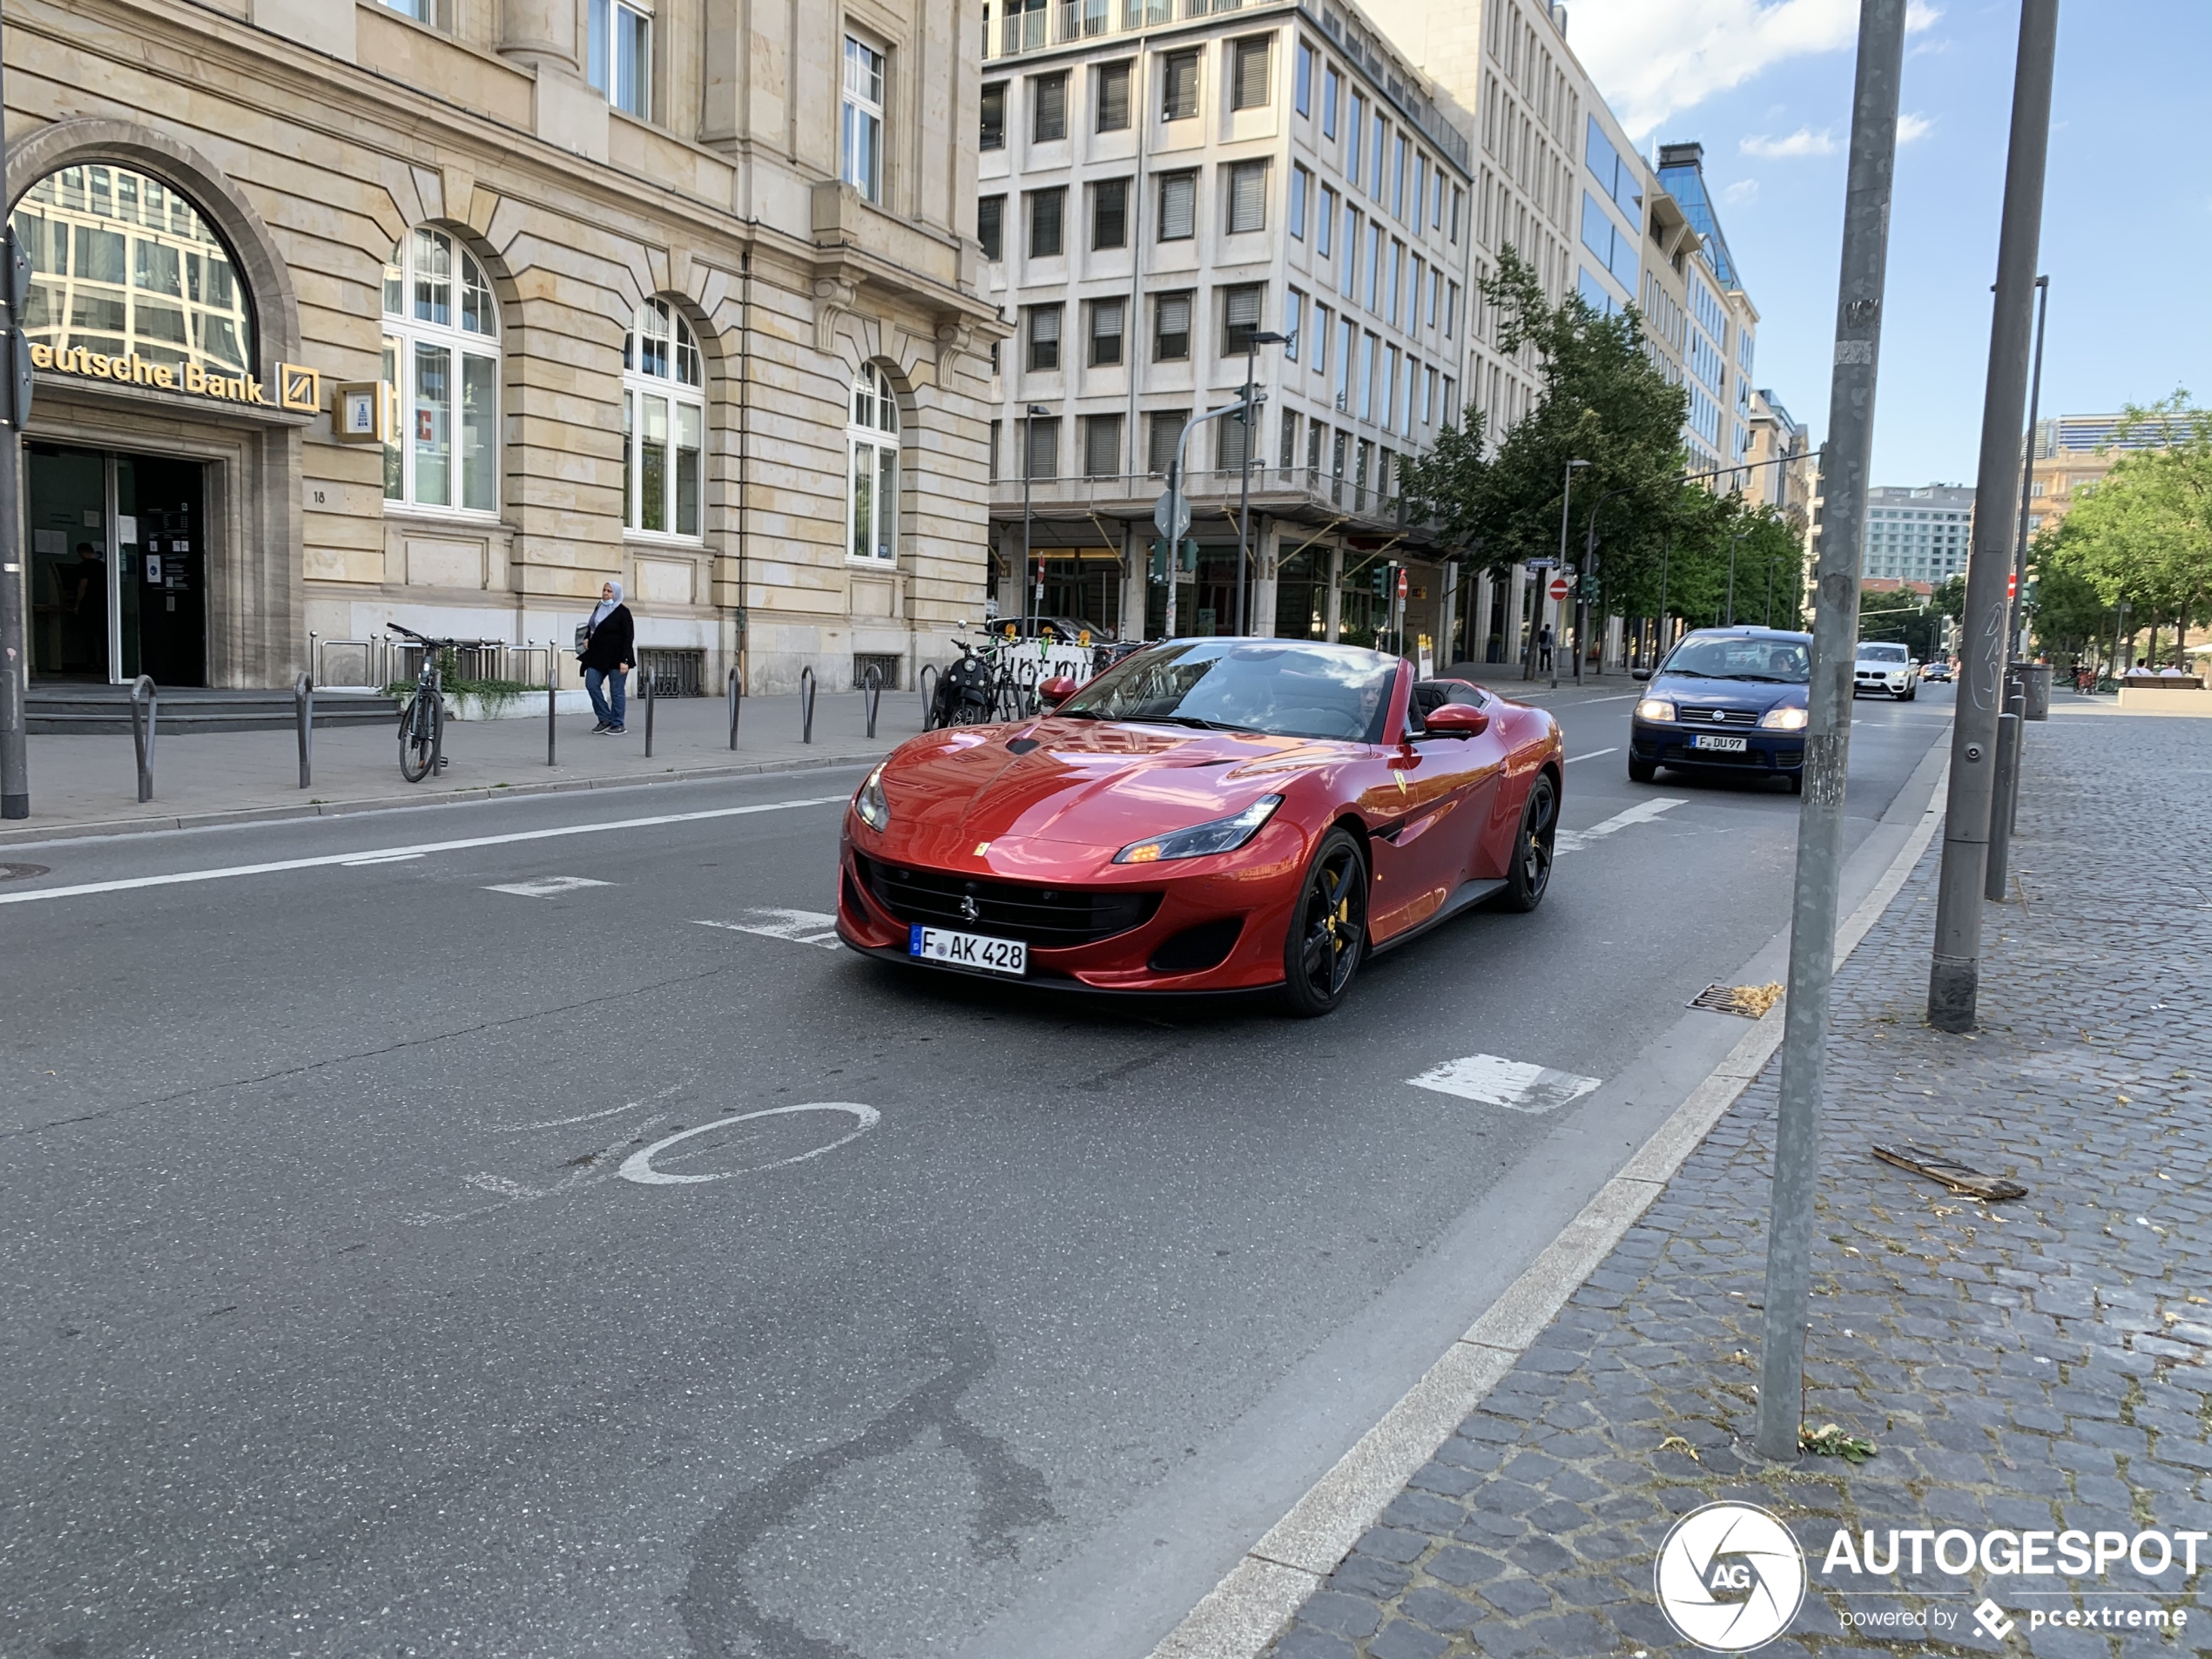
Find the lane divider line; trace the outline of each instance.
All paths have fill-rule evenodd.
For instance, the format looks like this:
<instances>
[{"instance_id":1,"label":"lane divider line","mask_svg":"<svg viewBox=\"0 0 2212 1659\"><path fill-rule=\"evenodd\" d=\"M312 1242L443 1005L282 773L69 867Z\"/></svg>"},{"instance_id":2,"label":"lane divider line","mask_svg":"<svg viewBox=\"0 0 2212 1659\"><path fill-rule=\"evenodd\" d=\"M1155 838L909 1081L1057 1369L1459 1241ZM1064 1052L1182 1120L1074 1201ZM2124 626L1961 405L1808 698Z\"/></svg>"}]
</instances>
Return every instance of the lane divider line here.
<instances>
[{"instance_id":1,"label":"lane divider line","mask_svg":"<svg viewBox=\"0 0 2212 1659\"><path fill-rule=\"evenodd\" d=\"M1638 803L1583 831L1558 831L1554 841L1554 857L1582 849L1590 844L1632 826L1653 820L1678 806L1689 804L1686 798L1657 797Z\"/></svg>"},{"instance_id":2,"label":"lane divider line","mask_svg":"<svg viewBox=\"0 0 2212 1659\"><path fill-rule=\"evenodd\" d=\"M1291 1616L1325 1581L1404 1487L1514 1366L1575 1291L1601 1264L1773 1055L1784 1035L1783 1003L1777 1002L1516 1279L1410 1390L1304 1494L1153 1650L1149 1659L1258 1659ZM1929 804L1880 880L1838 931L1835 961L1839 968L1879 919L1922 857L1941 822L1948 758L1937 773Z\"/></svg>"},{"instance_id":3,"label":"lane divider line","mask_svg":"<svg viewBox=\"0 0 2212 1659\"><path fill-rule=\"evenodd\" d=\"M1581 761L1612 754L1619 752L1617 745L1568 758L1565 764L1575 764Z\"/></svg>"},{"instance_id":4,"label":"lane divider line","mask_svg":"<svg viewBox=\"0 0 2212 1659\"><path fill-rule=\"evenodd\" d=\"M833 796L806 798L725 808L664 814L346 853L0 894L0 905L28 903L117 892L191 884L303 869L400 861L434 853L597 833L649 828L831 805L842 805L849 797L843 792Z\"/></svg>"}]
</instances>

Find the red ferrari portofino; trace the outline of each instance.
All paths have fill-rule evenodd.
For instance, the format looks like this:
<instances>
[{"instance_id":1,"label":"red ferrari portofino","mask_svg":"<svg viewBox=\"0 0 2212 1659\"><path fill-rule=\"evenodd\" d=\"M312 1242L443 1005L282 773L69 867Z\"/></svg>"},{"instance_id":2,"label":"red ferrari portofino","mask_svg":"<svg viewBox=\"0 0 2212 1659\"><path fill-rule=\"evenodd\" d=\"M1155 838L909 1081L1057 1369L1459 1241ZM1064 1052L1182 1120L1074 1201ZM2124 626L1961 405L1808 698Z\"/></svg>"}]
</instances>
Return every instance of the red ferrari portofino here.
<instances>
[{"instance_id":1,"label":"red ferrari portofino","mask_svg":"<svg viewBox=\"0 0 2212 1659\"><path fill-rule=\"evenodd\" d=\"M1048 682L1049 712L1023 723L933 731L906 742L867 776L847 810L842 840L837 931L853 949L918 964L1077 989L1199 993L1279 988L1293 1011L1312 1016L1335 1008L1363 961L1486 899L1526 912L1541 902L1549 880L1562 776L1561 734L1549 714L1460 681L1422 680L1400 659L1359 648L1271 639L1171 640L1134 654L1084 686Z\"/></svg>"}]
</instances>

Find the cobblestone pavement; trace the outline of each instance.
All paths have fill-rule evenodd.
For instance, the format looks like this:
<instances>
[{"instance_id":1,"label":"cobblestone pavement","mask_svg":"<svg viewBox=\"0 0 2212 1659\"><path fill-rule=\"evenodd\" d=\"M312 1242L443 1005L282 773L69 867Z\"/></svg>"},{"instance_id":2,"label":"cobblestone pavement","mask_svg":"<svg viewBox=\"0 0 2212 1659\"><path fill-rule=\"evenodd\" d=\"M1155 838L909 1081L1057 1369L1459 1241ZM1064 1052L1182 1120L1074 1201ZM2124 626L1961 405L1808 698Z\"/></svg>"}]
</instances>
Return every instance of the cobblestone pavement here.
<instances>
[{"instance_id":1,"label":"cobblestone pavement","mask_svg":"<svg viewBox=\"0 0 2212 1659\"><path fill-rule=\"evenodd\" d=\"M1942 1036L1921 1020L1939 840L1837 981L1804 1418L1873 1441L1870 1460L1808 1455L1792 1468L1767 1464L1751 1450L1777 1060L1749 1090L1506 1379L1412 1481L1268 1650L1277 1659L1440 1659L1444 1656L1635 1656L1694 1651L1665 1622L1652 1590L1656 1550L1676 1516L1712 1500L1741 1498L1777 1512L1808 1549L1812 1581L1801 1613L1766 1656L2013 1652L2052 1656L2212 1653L2212 1543L2197 1546L2201 1572L2141 1578L2123 1559L2104 1580L2035 1577L1824 1575L1836 1529L1962 1529L2212 1530L2212 863L2201 806L2212 796L2212 722L2074 717L2030 728L2014 902L1988 909L1979 1035ZM2025 1199L1983 1204L1871 1158L1871 1143L1932 1144L1979 1170L2013 1176L2031 1189ZM2187 1610L2183 1629L2063 1628L2066 1612ZM1977 1629L1972 1609L1987 1595L2014 1623L2001 1640ZM1953 1621L1938 1632L1866 1620L1934 1615Z\"/></svg>"}]
</instances>

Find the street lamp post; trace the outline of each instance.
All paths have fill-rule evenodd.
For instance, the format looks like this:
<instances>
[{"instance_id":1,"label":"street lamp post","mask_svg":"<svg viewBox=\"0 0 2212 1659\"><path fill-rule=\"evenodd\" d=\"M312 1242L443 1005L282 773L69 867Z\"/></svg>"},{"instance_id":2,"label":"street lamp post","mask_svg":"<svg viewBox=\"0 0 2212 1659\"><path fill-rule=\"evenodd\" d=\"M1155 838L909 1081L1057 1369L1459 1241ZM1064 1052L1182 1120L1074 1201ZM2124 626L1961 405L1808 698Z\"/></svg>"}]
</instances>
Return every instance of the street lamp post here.
<instances>
[{"instance_id":1,"label":"street lamp post","mask_svg":"<svg viewBox=\"0 0 2212 1659\"><path fill-rule=\"evenodd\" d=\"M1031 485L1034 452L1032 441L1033 423L1035 418L1048 415L1050 412L1033 403L1026 407L1023 421L1022 481L1023 484L1023 576L1032 576L1031 528ZM1042 615L1042 579L1041 565L1034 570L1035 592L1032 614Z\"/></svg>"},{"instance_id":2,"label":"street lamp post","mask_svg":"<svg viewBox=\"0 0 2212 1659\"><path fill-rule=\"evenodd\" d=\"M2023 460L2021 489L2015 549L2013 590L2008 618L2007 656L2025 658L2025 642L2021 639L2027 580L2026 567L2033 480L2033 448L2040 412L2040 383L2049 284L2048 275L2039 275L2035 280L2038 310L2028 408L2027 442Z\"/></svg>"},{"instance_id":3,"label":"street lamp post","mask_svg":"<svg viewBox=\"0 0 2212 1659\"><path fill-rule=\"evenodd\" d=\"M1169 502L1178 505L1182 503L1183 454L1191 432L1201 423L1240 415L1249 415L1253 404L1241 401L1188 418L1180 430L1167 472ZM1179 549L1177 543L1179 533L1167 533L1163 525L1166 555L1166 584L1163 639L1175 637ZM1170 522L1188 528L1187 509L1180 514L1170 514Z\"/></svg>"},{"instance_id":4,"label":"street lamp post","mask_svg":"<svg viewBox=\"0 0 2212 1659\"><path fill-rule=\"evenodd\" d=\"M1249 537L1249 477L1256 430L1252 418L1257 349L1263 344L1285 344L1291 337L1271 331L1252 332L1247 342L1247 372L1243 397L1244 412L1239 418L1245 432L1241 453L1237 583L1232 631L1240 637L1246 632L1245 595Z\"/></svg>"},{"instance_id":5,"label":"street lamp post","mask_svg":"<svg viewBox=\"0 0 2212 1659\"><path fill-rule=\"evenodd\" d=\"M1570 458L1565 464L1558 561L1554 569L1554 577L1562 575L1566 568L1573 474L1575 470L1589 467L1592 463L1587 460ZM1539 587L1536 610L1538 627L1531 631L1529 671L1523 678L1532 678L1537 636L1544 624L1545 609L1548 597L1547 585ZM1560 644L1555 629L1551 655L1550 684L1554 689L1558 683L1557 663Z\"/></svg>"}]
</instances>

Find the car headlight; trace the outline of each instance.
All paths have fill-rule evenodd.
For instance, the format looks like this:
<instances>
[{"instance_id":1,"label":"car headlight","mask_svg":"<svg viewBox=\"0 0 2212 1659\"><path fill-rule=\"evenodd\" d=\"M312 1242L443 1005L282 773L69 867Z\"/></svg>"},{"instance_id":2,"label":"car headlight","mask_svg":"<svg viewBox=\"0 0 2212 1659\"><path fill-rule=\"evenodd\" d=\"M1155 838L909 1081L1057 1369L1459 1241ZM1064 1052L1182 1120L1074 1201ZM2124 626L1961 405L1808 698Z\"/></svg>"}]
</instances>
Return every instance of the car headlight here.
<instances>
[{"instance_id":1,"label":"car headlight","mask_svg":"<svg viewBox=\"0 0 2212 1659\"><path fill-rule=\"evenodd\" d=\"M1657 723L1674 723L1676 718L1676 705L1670 701L1659 698L1646 698L1640 700L1636 705L1635 715L1637 718Z\"/></svg>"},{"instance_id":2,"label":"car headlight","mask_svg":"<svg viewBox=\"0 0 2212 1659\"><path fill-rule=\"evenodd\" d=\"M1285 798L1271 794L1261 797L1240 813L1125 846L1113 858L1116 864L1134 864L1186 859L1233 851L1244 846L1271 816Z\"/></svg>"},{"instance_id":3,"label":"car headlight","mask_svg":"<svg viewBox=\"0 0 2212 1659\"><path fill-rule=\"evenodd\" d=\"M1763 729L1786 731L1802 731L1807 726L1809 716L1805 707L1782 706L1770 709L1762 716L1759 724Z\"/></svg>"},{"instance_id":4,"label":"car headlight","mask_svg":"<svg viewBox=\"0 0 2212 1659\"><path fill-rule=\"evenodd\" d=\"M856 792L853 801L854 808L862 820L873 829L881 833L887 826L890 815L887 799L882 787L882 778L887 762L879 764L867 777Z\"/></svg>"}]
</instances>

